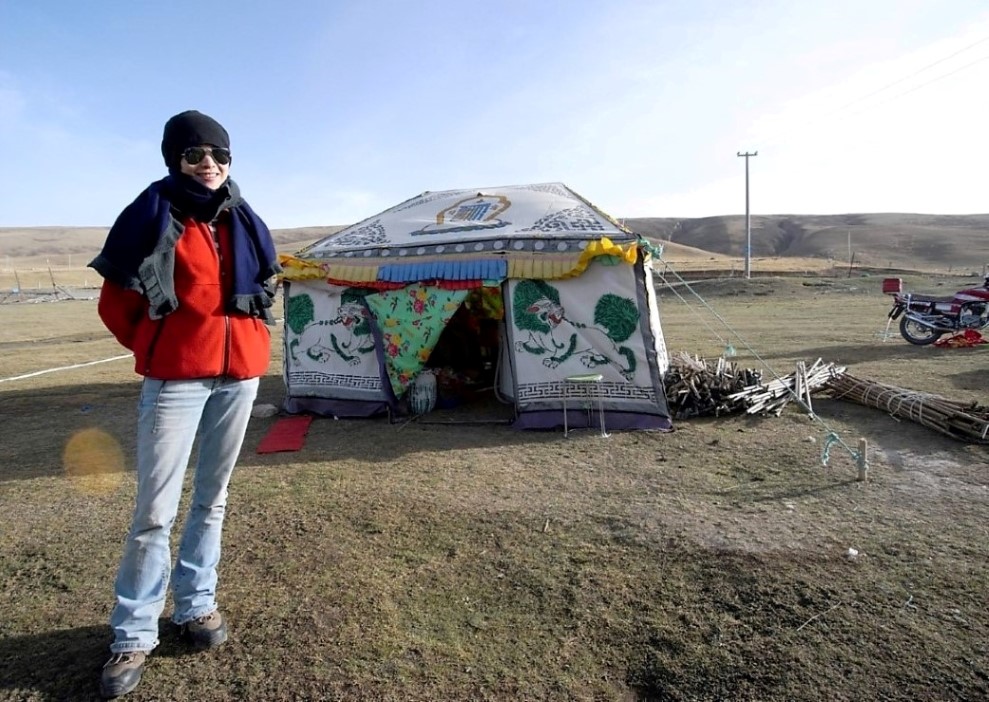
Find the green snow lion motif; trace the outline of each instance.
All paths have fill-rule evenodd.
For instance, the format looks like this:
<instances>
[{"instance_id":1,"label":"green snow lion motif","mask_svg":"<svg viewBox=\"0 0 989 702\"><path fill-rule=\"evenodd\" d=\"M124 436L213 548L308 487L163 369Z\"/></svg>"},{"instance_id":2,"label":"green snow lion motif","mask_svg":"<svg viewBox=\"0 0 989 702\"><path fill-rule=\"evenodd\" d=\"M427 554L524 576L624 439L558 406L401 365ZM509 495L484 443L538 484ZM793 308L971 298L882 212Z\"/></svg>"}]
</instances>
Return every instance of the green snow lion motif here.
<instances>
[{"instance_id":1,"label":"green snow lion motif","mask_svg":"<svg viewBox=\"0 0 989 702\"><path fill-rule=\"evenodd\" d=\"M621 344L630 338L639 325L639 314L634 300L606 292L596 301L592 326L566 317L566 308L560 303L559 291L545 281L525 280L517 285L513 297L513 320L516 328L525 334L525 338L514 343L517 350L544 357L542 362L546 367L555 368L575 355L587 369L609 364L618 369L626 380L631 380L637 368L637 361L633 350ZM565 322L575 329L598 333L606 340L601 345L613 352L613 356L608 355L599 347L578 348L578 334L574 331L567 336L565 327L560 326Z\"/></svg>"},{"instance_id":2,"label":"green snow lion motif","mask_svg":"<svg viewBox=\"0 0 989 702\"><path fill-rule=\"evenodd\" d=\"M351 365L359 365L363 355L374 352L374 344L366 309L362 301L365 293L350 288L342 294L337 316L331 320L315 320L313 300L309 294L303 294L292 297L288 302L286 313L286 324L296 337L289 342L289 352L293 361L298 361L297 351L303 352L314 361L325 363L335 354ZM342 325L346 333L340 337L323 327Z\"/></svg>"}]
</instances>

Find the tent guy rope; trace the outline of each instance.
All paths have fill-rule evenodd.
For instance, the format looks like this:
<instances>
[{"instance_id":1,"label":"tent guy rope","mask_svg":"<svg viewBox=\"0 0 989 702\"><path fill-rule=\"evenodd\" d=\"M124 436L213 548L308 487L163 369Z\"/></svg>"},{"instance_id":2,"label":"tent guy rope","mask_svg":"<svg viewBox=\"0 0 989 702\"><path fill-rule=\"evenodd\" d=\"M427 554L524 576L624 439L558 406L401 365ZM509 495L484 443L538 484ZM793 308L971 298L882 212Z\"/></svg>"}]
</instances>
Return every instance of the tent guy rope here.
<instances>
[{"instance_id":1,"label":"tent guy rope","mask_svg":"<svg viewBox=\"0 0 989 702\"><path fill-rule=\"evenodd\" d=\"M20 380L50 373L86 367L133 357L133 354L126 354L109 358L88 362L53 368L46 369L25 374L4 378L0 378L0 383Z\"/></svg>"},{"instance_id":2,"label":"tent guy rope","mask_svg":"<svg viewBox=\"0 0 989 702\"><path fill-rule=\"evenodd\" d=\"M730 333L731 337L737 339L741 346L750 352L775 379L789 397L804 409L812 420L821 424L826 431L829 438L834 437L830 443L835 443L843 447L860 467L867 463L866 457L857 450L848 445L834 429L825 421L815 414L806 397L797 392L796 383L792 386L787 379L779 375L771 365L749 344L747 340L722 317L676 270L669 261L662 258L662 252L660 248L658 255L654 254L655 259L663 262L666 271L671 272L676 278L679 284L686 288ZM827 466L830 456L830 450L822 453L822 465ZM669 288L670 282L663 277L665 283Z\"/></svg>"}]
</instances>

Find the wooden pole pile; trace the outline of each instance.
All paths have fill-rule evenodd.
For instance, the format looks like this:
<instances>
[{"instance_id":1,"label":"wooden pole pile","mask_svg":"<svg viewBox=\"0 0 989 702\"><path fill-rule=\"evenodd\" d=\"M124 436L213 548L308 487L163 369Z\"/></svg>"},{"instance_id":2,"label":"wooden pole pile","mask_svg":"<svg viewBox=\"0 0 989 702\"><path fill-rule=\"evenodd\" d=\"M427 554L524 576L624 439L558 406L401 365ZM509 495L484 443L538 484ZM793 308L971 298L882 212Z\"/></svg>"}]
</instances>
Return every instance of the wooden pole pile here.
<instances>
[{"instance_id":1,"label":"wooden pole pile","mask_svg":"<svg viewBox=\"0 0 989 702\"><path fill-rule=\"evenodd\" d=\"M724 357L719 357L715 363L681 352L672 356L668 370L664 377L664 385L669 406L674 418L681 419L700 416L719 416L743 410L742 401L729 399L742 388L758 383L760 376L758 371L739 369L735 363L727 361Z\"/></svg>"},{"instance_id":2,"label":"wooden pole pile","mask_svg":"<svg viewBox=\"0 0 989 702\"><path fill-rule=\"evenodd\" d=\"M867 406L884 410L897 419L908 419L953 438L966 442L985 444L989 443L989 408L970 403L950 400L936 395L913 391L858 378L843 372L834 374L827 382L825 390L832 398L851 401Z\"/></svg>"},{"instance_id":3,"label":"wooden pole pile","mask_svg":"<svg viewBox=\"0 0 989 702\"><path fill-rule=\"evenodd\" d=\"M795 373L774 380L765 384L758 384L743 388L730 398L745 403L747 414L773 414L778 417L787 404L793 399L801 404L808 413L813 414L811 394L824 387L835 372L843 372L845 368L838 368L830 363L826 364L819 358L808 369L803 361L797 363Z\"/></svg>"},{"instance_id":4,"label":"wooden pole pile","mask_svg":"<svg viewBox=\"0 0 989 702\"><path fill-rule=\"evenodd\" d=\"M835 371L843 372L844 368L837 369L833 364L826 364L819 358L809 369L804 362L798 362L796 373L763 384L760 370L742 369L720 356L714 363L681 352L673 355L664 382L668 402L674 417L680 419L701 416L718 416L744 411L749 414L774 414L778 416L791 400L797 401L811 413L811 393L823 388Z\"/></svg>"}]
</instances>

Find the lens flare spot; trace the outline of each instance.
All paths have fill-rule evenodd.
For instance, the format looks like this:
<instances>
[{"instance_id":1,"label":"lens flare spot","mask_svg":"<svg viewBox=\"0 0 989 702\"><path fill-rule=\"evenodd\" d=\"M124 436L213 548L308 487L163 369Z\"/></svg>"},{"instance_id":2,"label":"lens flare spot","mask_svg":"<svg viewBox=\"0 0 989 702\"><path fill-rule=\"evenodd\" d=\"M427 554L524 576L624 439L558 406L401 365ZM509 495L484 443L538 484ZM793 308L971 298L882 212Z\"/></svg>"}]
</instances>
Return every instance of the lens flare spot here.
<instances>
[{"instance_id":1,"label":"lens flare spot","mask_svg":"<svg viewBox=\"0 0 989 702\"><path fill-rule=\"evenodd\" d=\"M121 482L124 472L124 458L122 449L114 438L102 430L92 428L81 431L72 436L66 445L63 455L63 462L66 474L75 487L85 494L104 494L112 492Z\"/></svg>"}]
</instances>

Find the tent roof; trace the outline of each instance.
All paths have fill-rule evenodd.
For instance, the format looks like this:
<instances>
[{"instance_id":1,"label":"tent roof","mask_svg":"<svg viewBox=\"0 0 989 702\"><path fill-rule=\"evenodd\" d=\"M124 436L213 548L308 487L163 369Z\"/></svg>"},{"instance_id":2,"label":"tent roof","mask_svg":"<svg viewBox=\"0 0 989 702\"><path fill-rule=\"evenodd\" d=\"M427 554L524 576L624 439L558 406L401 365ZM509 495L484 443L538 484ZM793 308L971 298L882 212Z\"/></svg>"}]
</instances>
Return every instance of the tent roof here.
<instances>
[{"instance_id":1,"label":"tent roof","mask_svg":"<svg viewBox=\"0 0 989 702\"><path fill-rule=\"evenodd\" d=\"M424 193L318 241L295 255L301 258L345 262L409 263L447 257L542 254L578 255L592 242L606 237L616 244L635 242L636 236L562 183L546 183Z\"/></svg>"}]
</instances>

